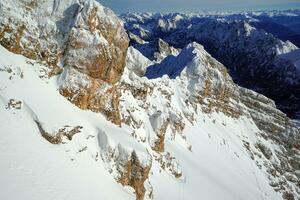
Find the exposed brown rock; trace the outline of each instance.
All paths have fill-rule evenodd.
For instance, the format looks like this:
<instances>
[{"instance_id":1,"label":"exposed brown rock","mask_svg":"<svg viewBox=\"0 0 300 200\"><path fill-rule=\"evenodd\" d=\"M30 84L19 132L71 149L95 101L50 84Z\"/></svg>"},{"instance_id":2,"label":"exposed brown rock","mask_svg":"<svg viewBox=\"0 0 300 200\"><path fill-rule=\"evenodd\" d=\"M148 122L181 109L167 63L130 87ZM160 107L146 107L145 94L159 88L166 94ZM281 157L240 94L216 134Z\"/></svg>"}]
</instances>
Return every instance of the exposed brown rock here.
<instances>
[{"instance_id":1,"label":"exposed brown rock","mask_svg":"<svg viewBox=\"0 0 300 200\"><path fill-rule=\"evenodd\" d=\"M82 81L87 81L89 85L82 85L82 82L78 81L72 82L74 76L81 75L75 70L71 70L67 72L69 76L65 79L66 85L62 85L60 89L60 93L64 96L70 101L80 108L84 110L90 110L94 112L100 112L104 114L107 118L107 119L116 124L120 126L121 122L119 111L119 91L117 86L108 84L103 81L86 76L80 76Z\"/></svg>"},{"instance_id":2,"label":"exposed brown rock","mask_svg":"<svg viewBox=\"0 0 300 200\"><path fill-rule=\"evenodd\" d=\"M49 142L52 144L61 144L63 140L63 137L65 137L69 140L72 140L73 136L76 134L81 132L81 129L84 127L78 126L77 126L71 129L72 130L68 130L66 129L70 127L68 126L66 126L60 129L55 133L53 134L49 133L44 129L39 121L35 120L35 122L40 132L42 137L43 137Z\"/></svg>"},{"instance_id":3,"label":"exposed brown rock","mask_svg":"<svg viewBox=\"0 0 300 200\"><path fill-rule=\"evenodd\" d=\"M25 25L23 24L18 27L15 30L7 24L1 24L0 29L0 44L6 48L10 51L15 53L18 54L24 53L20 41L23 36L25 28ZM5 34L10 34L12 35L10 38L6 37L5 36L4 38Z\"/></svg>"},{"instance_id":4,"label":"exposed brown rock","mask_svg":"<svg viewBox=\"0 0 300 200\"><path fill-rule=\"evenodd\" d=\"M126 33L120 20L113 15L108 17L108 19L99 16L104 12L103 8L95 3L92 5L83 5L85 6L77 15L78 19L74 27L70 30L67 46L65 52L65 68L73 68L78 72L86 75L87 82L89 82L89 86L76 86L77 83L70 82L71 79L65 79L64 81L69 83L67 88L63 86L60 89L60 93L73 103L82 109L88 109L96 112L100 112L107 116L107 119L120 126L121 122L118 108L119 104L119 92L116 85L112 85L119 80L123 72L125 64L125 60L129 41ZM110 20L114 20L112 25Z\"/></svg>"},{"instance_id":5,"label":"exposed brown rock","mask_svg":"<svg viewBox=\"0 0 300 200\"><path fill-rule=\"evenodd\" d=\"M286 192L284 192L283 196L282 194L283 199L288 200L295 200L295 199L292 193Z\"/></svg>"},{"instance_id":6,"label":"exposed brown rock","mask_svg":"<svg viewBox=\"0 0 300 200\"><path fill-rule=\"evenodd\" d=\"M64 70L68 68L72 68L83 74L88 75L92 86L81 88L72 88L71 83L67 83L69 88L61 87L59 92L66 97L74 104L83 109L89 109L96 112L101 112L116 124L120 124L118 109L118 93L113 85L118 81L123 73L129 40L122 23L112 11L103 7L97 1L83 1L67 0L57 5L55 1L41 1L31 0L17 1L12 9L10 0L5 0L1 2L0 11L0 44L10 51L38 61L47 65L50 69L48 76L58 75ZM48 9L51 4L52 12ZM99 91L104 92L99 95ZM102 88L111 88L106 90Z\"/></svg>"},{"instance_id":7,"label":"exposed brown rock","mask_svg":"<svg viewBox=\"0 0 300 200\"><path fill-rule=\"evenodd\" d=\"M14 99L10 99L6 107L6 109L18 109L18 110L22 108L22 101L19 101Z\"/></svg>"},{"instance_id":8,"label":"exposed brown rock","mask_svg":"<svg viewBox=\"0 0 300 200\"><path fill-rule=\"evenodd\" d=\"M173 175L174 177L178 179L182 177L183 175L181 171L178 166L178 164L175 159L175 157L171 156L172 155L168 152L164 153L162 153L155 155L154 156L155 160L159 163L162 169L167 171Z\"/></svg>"},{"instance_id":9,"label":"exposed brown rock","mask_svg":"<svg viewBox=\"0 0 300 200\"><path fill-rule=\"evenodd\" d=\"M129 40L127 35L120 21L115 21L116 24L112 25L97 16L99 7L93 7L86 17L85 21L79 23L71 30L68 42L68 46L66 52L65 65L75 68L93 78L102 80L110 83L114 83L118 81L123 73Z\"/></svg>"},{"instance_id":10,"label":"exposed brown rock","mask_svg":"<svg viewBox=\"0 0 300 200\"><path fill-rule=\"evenodd\" d=\"M169 120L166 120L166 121L162 123L162 125L157 132L157 134L156 132L158 138L157 139L155 142L155 144L152 148L154 151L159 152L164 152L165 146L165 137L166 131L168 127L169 123Z\"/></svg>"},{"instance_id":11,"label":"exposed brown rock","mask_svg":"<svg viewBox=\"0 0 300 200\"><path fill-rule=\"evenodd\" d=\"M39 36L34 35L39 31L36 29L32 30L28 30L27 25L23 22L19 22L15 23L9 20L9 24L0 24L0 44L7 49L13 53L20 54L28 58L43 62L45 62L48 66L48 67L54 71L52 75L57 75L56 71L59 69L58 63L61 59L62 53L58 46L55 42L51 41L46 41L48 46L43 48L42 47L40 42L40 38L35 38Z\"/></svg>"},{"instance_id":12,"label":"exposed brown rock","mask_svg":"<svg viewBox=\"0 0 300 200\"><path fill-rule=\"evenodd\" d=\"M130 156L130 160L124 164L123 169L120 173L121 173L121 178L117 181L120 183L124 186L128 186L132 187L135 191L136 195L136 200L143 200L145 195L146 189L145 191L144 183L148 178L151 165L149 166L142 166L135 152L136 151L133 151Z\"/></svg>"}]
</instances>

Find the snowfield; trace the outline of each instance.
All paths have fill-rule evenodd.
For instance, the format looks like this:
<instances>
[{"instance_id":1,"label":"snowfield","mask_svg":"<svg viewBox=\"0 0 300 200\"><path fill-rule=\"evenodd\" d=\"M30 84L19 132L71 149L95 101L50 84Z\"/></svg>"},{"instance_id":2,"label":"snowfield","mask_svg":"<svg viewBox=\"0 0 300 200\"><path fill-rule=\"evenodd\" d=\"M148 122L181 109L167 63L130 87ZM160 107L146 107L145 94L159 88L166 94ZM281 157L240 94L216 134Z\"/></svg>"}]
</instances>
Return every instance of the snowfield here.
<instances>
[{"instance_id":1,"label":"snowfield","mask_svg":"<svg viewBox=\"0 0 300 200\"><path fill-rule=\"evenodd\" d=\"M55 78L48 80L44 80L39 78L41 66L33 66L27 63L29 60L21 56L10 53L1 46L0 52L1 62L1 69L8 67L14 70L10 73L1 71L0 74L1 85L0 94L0 118L1 122L0 126L1 134L0 139L1 147L1 164L0 199L72 199L134 199L134 195L125 191L122 186L117 184L104 166L100 158L97 162L96 155L99 150L97 138L97 127L112 132L120 133L120 130L109 124L103 116L87 111L83 111L72 104L59 94L57 90L56 82ZM82 134L74 136L73 142L60 145L52 145L40 135L38 128L34 121L37 117L48 130L56 130L66 125L73 126L79 125L84 126ZM20 109L8 109L7 105L10 99L14 99L23 103ZM78 152L86 146L89 148L86 151ZM93 126L94 122L99 125ZM24 77L20 77L21 72Z\"/></svg>"},{"instance_id":2,"label":"snowfield","mask_svg":"<svg viewBox=\"0 0 300 200\"><path fill-rule=\"evenodd\" d=\"M0 187L0 199L94 199L135 199L133 192L129 187L124 188L115 182L107 169L107 165L100 158L101 150L100 146L107 145L100 134L106 134L108 138L116 144L133 148L146 159L147 151L151 151L148 145L137 142L130 134L130 127L124 125L120 128L110 123L100 114L80 110L60 95L58 91L58 76L49 79L41 77L43 66L38 64L30 64L32 61L18 55L13 54L1 47L0 52L1 59L0 88L1 101L0 108L0 128L1 132L0 139L1 174ZM254 133L258 131L254 123L247 118L236 119L230 118L220 113L209 115L198 113L196 125L188 124L183 133L186 137L185 141L180 135L176 135L174 140L168 139L166 143L166 152L170 152L180 164L180 169L183 173L182 177L178 179L162 169L158 162L153 162L149 181L153 188L153 199L226 199L230 200L237 199L268 199L273 200L282 198L269 185L266 173L258 168L243 146L242 140L246 140L252 145L257 141ZM42 137L35 122L38 119L49 133L67 125L72 127L79 126L83 127L82 131L74 136L73 141L64 140L62 145L52 145ZM7 107L10 99L22 102L20 107ZM186 143L192 145L192 151L188 150Z\"/></svg>"}]
</instances>

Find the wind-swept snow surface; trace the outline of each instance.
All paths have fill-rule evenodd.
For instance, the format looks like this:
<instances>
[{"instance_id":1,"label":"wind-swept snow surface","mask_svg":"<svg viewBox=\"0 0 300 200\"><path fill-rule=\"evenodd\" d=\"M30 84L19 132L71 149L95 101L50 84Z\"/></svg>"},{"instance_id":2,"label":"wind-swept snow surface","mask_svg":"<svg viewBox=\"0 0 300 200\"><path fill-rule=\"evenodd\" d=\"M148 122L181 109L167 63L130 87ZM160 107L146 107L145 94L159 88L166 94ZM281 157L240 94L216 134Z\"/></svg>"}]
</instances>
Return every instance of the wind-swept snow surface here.
<instances>
[{"instance_id":1,"label":"wind-swept snow surface","mask_svg":"<svg viewBox=\"0 0 300 200\"><path fill-rule=\"evenodd\" d=\"M102 150L98 147L108 142L100 135L104 133L114 142L129 146L141 154L146 154L145 149L148 145L139 144L130 134L132 130L128 127L119 128L109 122L100 114L80 110L61 96L57 90L56 77L47 80L41 76L43 67L21 56L15 55L1 47L1 73L1 95L0 114L1 122L0 128L1 156L1 199L84 199L135 199L130 189L123 189L121 185L116 183L100 157ZM181 178L176 178L171 173L164 171L158 162L154 160L149 181L153 186L153 199L196 199L200 197L207 199L280 199L279 195L269 186L266 174L258 168L243 147L243 139L254 144L257 129L252 122L247 119L236 120L221 114L208 115L204 114L198 114L196 119L197 123L194 127L189 122L181 135L177 135L172 139L166 139L165 151L176 158L176 162L181 163L178 167L182 173ZM53 145L43 138L35 122L38 119L45 130L51 133L65 126L75 127L79 126L84 127L70 141L64 138L62 145ZM171 104L179 106L180 102L175 101ZM187 143L192 146L192 150L187 149ZM20 102L17 106L12 102ZM158 98L153 95L153 101ZM187 136L183 140L183 135Z\"/></svg>"},{"instance_id":2,"label":"wind-swept snow surface","mask_svg":"<svg viewBox=\"0 0 300 200\"><path fill-rule=\"evenodd\" d=\"M150 94L146 99L138 100L126 92L122 96L121 106L123 114L131 116L130 124L134 124L138 127L134 135L142 141L144 136L140 133L148 132L150 139L157 133L159 142L163 136L165 141L163 153L153 154L160 166L164 167L166 160L171 157L176 167L166 165L168 174L153 162L153 176L149 177L154 190L154 197L161 199L196 199L200 197L207 199L281 199L282 197L274 192L267 180L277 181L268 174L270 164L282 161L276 156L279 146L269 140L264 139L262 132L263 127L257 128L259 123L266 124L276 120L263 115L277 116L285 116L275 109L274 102L263 96L234 85L230 77L224 72L225 68L208 54L201 45L192 42L180 52L179 56L171 56L159 63L148 67L145 75L151 79L140 78L132 72L126 70L123 81L127 83L135 93L144 88L149 88ZM206 96L205 100L198 106L193 104L200 94ZM258 103L253 110L244 106L249 100ZM183 175L177 180L169 175L179 173ZM167 193L169 187L176 188L176 192ZM259 146L267 151L265 155L260 151ZM232 95L226 101L226 91ZM154 141L155 150L161 150ZM145 116L145 112L149 114L149 119ZM194 111L195 105L199 113ZM296 135L300 129L296 128ZM166 190L160 194L160 190ZM168 124L166 129L164 124Z\"/></svg>"},{"instance_id":3,"label":"wind-swept snow surface","mask_svg":"<svg viewBox=\"0 0 300 200\"><path fill-rule=\"evenodd\" d=\"M31 200L50 199L134 199L134 196L125 191L122 186L117 184L113 178L105 168L103 162L97 157L99 150L97 139L97 126L113 132L114 126L107 123L103 116L88 112L82 111L71 104L64 98L57 91L55 78L48 80L40 78L41 74L42 66L35 64L28 64L30 61L21 56L15 55L7 51L1 45L0 52L0 64L1 68L0 77L0 128L1 132L0 137L1 176L0 185L0 199L33 199ZM50 132L57 130L66 126L83 126L82 133L75 135L72 142L66 141L61 145L54 145L50 143L42 137L35 122L37 119L42 123L45 129ZM19 107L7 105L10 102L21 102ZM94 123L99 125L94 127Z\"/></svg>"},{"instance_id":4,"label":"wind-swept snow surface","mask_svg":"<svg viewBox=\"0 0 300 200\"><path fill-rule=\"evenodd\" d=\"M6 26L0 24L0 177L0 199L25 200L82 199L162 200L167 199L184 200L207 199L242 200L264 199L262 200L299 199L300 133L298 125L277 109L273 100L255 92L241 87L235 84L224 65L211 56L202 45L195 42L189 42L178 50L161 39L153 41L154 49L149 49L149 54L154 60L150 60L133 46L128 47L128 38L120 20L109 10L104 8L94 0L78 1L54 1L50 0L26 5L32 1L12 1L8 4L0 4L0 9L4 10L0 18L4 18ZM54 23L63 16L67 18L60 23L67 24L70 29L53 33L61 24ZM255 30L246 24L241 22L242 29L246 31L246 37ZM182 18L178 15L166 27L173 28ZM34 18L32 27L23 30L22 23L28 24ZM148 44L137 36L131 35L140 44ZM37 18L35 10L42 11L46 9L44 14ZM9 23L7 14L11 14L15 26ZM14 16L19 10L27 17ZM45 29L41 29L42 19L46 20ZM6 6L17 5L12 11ZM289 53L283 48L278 54ZM160 20L159 25L166 26L165 22Z\"/></svg>"}]
</instances>

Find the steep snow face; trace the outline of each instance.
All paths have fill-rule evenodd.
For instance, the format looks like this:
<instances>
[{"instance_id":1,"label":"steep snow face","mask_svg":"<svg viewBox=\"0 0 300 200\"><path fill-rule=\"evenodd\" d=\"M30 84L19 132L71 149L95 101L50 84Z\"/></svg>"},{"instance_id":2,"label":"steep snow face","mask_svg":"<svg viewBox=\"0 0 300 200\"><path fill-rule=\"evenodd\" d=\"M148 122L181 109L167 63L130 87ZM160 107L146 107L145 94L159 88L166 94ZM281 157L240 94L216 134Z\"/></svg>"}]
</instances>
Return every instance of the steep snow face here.
<instances>
[{"instance_id":1,"label":"steep snow face","mask_svg":"<svg viewBox=\"0 0 300 200\"><path fill-rule=\"evenodd\" d=\"M224 66L211 57L200 44L192 43L185 48L177 58L178 63L187 63L173 80L165 76L152 79L141 77L140 72L152 63L131 47L127 56L127 66L118 87L121 94L119 107L122 121L120 127L109 122L100 114L78 109L59 94L60 77L56 76L49 79L45 74L48 67L9 52L1 46L0 73L1 119L6 122L0 124L0 130L7 134L1 134L1 157L6 164L1 165L1 198L19 199L19 195L34 199L52 199L58 196L64 198L119 199L196 199L200 196L206 199L280 199L293 196L299 198L299 188L295 185L300 181L294 172L298 162L296 158L299 154L299 130L279 111L275 109L273 102L259 94L237 87L226 72ZM190 61L180 62L184 57L190 57ZM162 68L166 64L162 62L157 68ZM270 132L269 127L279 131ZM129 186L122 189L120 185Z\"/></svg>"},{"instance_id":2,"label":"steep snow face","mask_svg":"<svg viewBox=\"0 0 300 200\"><path fill-rule=\"evenodd\" d=\"M290 196L299 197L298 179L291 180L297 176L297 167L299 151L299 128L281 112L277 110L273 101L252 91L239 87L233 83L224 66L209 55L202 46L196 43L191 43L176 57L169 57L160 63L148 67L145 76L149 78L139 77L133 72L126 69L121 82L123 90L120 101L120 110L123 122L134 129L132 136L145 144L148 140L154 157L152 167L154 171L150 179L152 183L154 197L160 197L157 199L176 198L196 199L199 195L199 191L206 199L217 199L222 197L226 199L249 198L281 199L282 197L272 193L262 179L266 178L276 192L281 187L287 188L281 191L284 199ZM158 192L164 188L161 183L167 183L168 187L173 186L178 189L178 193ZM178 184L175 178L171 183L165 179L165 173L162 169L180 180ZM236 184L238 182L243 185L243 179L249 175L248 182L243 186ZM279 172L281 169L292 170L292 174ZM255 174L258 168L264 175ZM241 171L245 167L250 174ZM196 193L194 188L195 184L199 186ZM287 160L294 160L286 165ZM156 164L160 169L155 169ZM228 151L222 147L228 147ZM197 166L193 170L191 166ZM256 191L264 191L263 194ZM247 163L252 163L246 167ZM285 183L281 183L283 179Z\"/></svg>"},{"instance_id":3,"label":"steep snow face","mask_svg":"<svg viewBox=\"0 0 300 200\"><path fill-rule=\"evenodd\" d=\"M152 62L141 53L139 51L132 47L129 47L128 50L128 52L126 60L126 66L128 70L135 72L135 74L139 76L143 76L145 74L147 67L151 65Z\"/></svg>"},{"instance_id":4,"label":"steep snow face","mask_svg":"<svg viewBox=\"0 0 300 200\"><path fill-rule=\"evenodd\" d=\"M173 14L161 15L138 15L130 14L122 16L128 30L146 42L142 45L132 41L133 46L137 48L146 56L151 59L145 51L143 47L149 46L156 40L160 38L176 48L182 48L189 43L194 41L202 44L209 53L227 67L231 75L236 83L244 87L252 89L261 93L274 100L279 108L292 117L297 118L300 107L299 102L300 75L294 63L285 59L281 59L280 55L289 53L298 50L296 46L289 42L284 42L276 38L271 34L253 27L249 24L249 20L240 20L230 19L230 16L191 16L182 14L180 20L175 20L177 15ZM176 23L171 26L168 25L170 21Z\"/></svg>"},{"instance_id":5,"label":"steep snow face","mask_svg":"<svg viewBox=\"0 0 300 200\"><path fill-rule=\"evenodd\" d=\"M73 105L58 93L57 77L46 78L45 71L49 67L9 52L1 46L0 51L0 125L1 134L0 138L2 163L1 168L0 199L54 199L58 198L65 199L134 199L134 195L123 189L116 181L121 174L117 171L110 172L107 164L100 157L108 152L106 146L110 145L109 151L115 155L109 159L122 163L134 149L140 160L145 165L149 164L148 155L145 148L132 139L126 129L121 129L110 123L101 115L87 111L83 111ZM37 125L37 121L45 132L49 132L49 137L54 137L56 133L72 130L76 127L81 127L80 131L73 136L71 141L63 135L62 142L58 145L51 144L44 138ZM116 164L119 168L122 165Z\"/></svg>"},{"instance_id":6,"label":"steep snow face","mask_svg":"<svg viewBox=\"0 0 300 200\"><path fill-rule=\"evenodd\" d=\"M171 56L164 60L163 61L162 63L154 65L148 67L145 76L150 79L161 77L164 75L168 75L169 77L174 79L174 78L178 77L185 68L191 72L197 72L197 70L201 70L206 69L204 65L209 63L205 63L207 59L207 57L202 57L203 54L200 54L199 51L204 51L203 46L200 45L196 43L192 43L187 46L179 55L180 56ZM195 55L199 55L198 60L194 59ZM197 69L194 68L197 67Z\"/></svg>"}]
</instances>

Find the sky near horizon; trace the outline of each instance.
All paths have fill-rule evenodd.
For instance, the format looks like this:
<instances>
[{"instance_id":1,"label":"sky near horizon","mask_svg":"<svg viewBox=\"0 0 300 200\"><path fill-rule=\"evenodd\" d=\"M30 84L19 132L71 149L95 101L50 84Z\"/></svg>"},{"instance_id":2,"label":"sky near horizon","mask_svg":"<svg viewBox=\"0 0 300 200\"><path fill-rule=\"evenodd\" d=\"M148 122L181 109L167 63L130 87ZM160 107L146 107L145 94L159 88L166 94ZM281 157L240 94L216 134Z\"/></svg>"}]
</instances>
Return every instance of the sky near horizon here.
<instances>
[{"instance_id":1,"label":"sky near horizon","mask_svg":"<svg viewBox=\"0 0 300 200\"><path fill-rule=\"evenodd\" d=\"M294 9L300 9L300 0L250 0L188 0L98 0L99 2L113 10L118 13L133 12L185 12L218 11L230 11L265 10L271 10Z\"/></svg>"}]
</instances>

